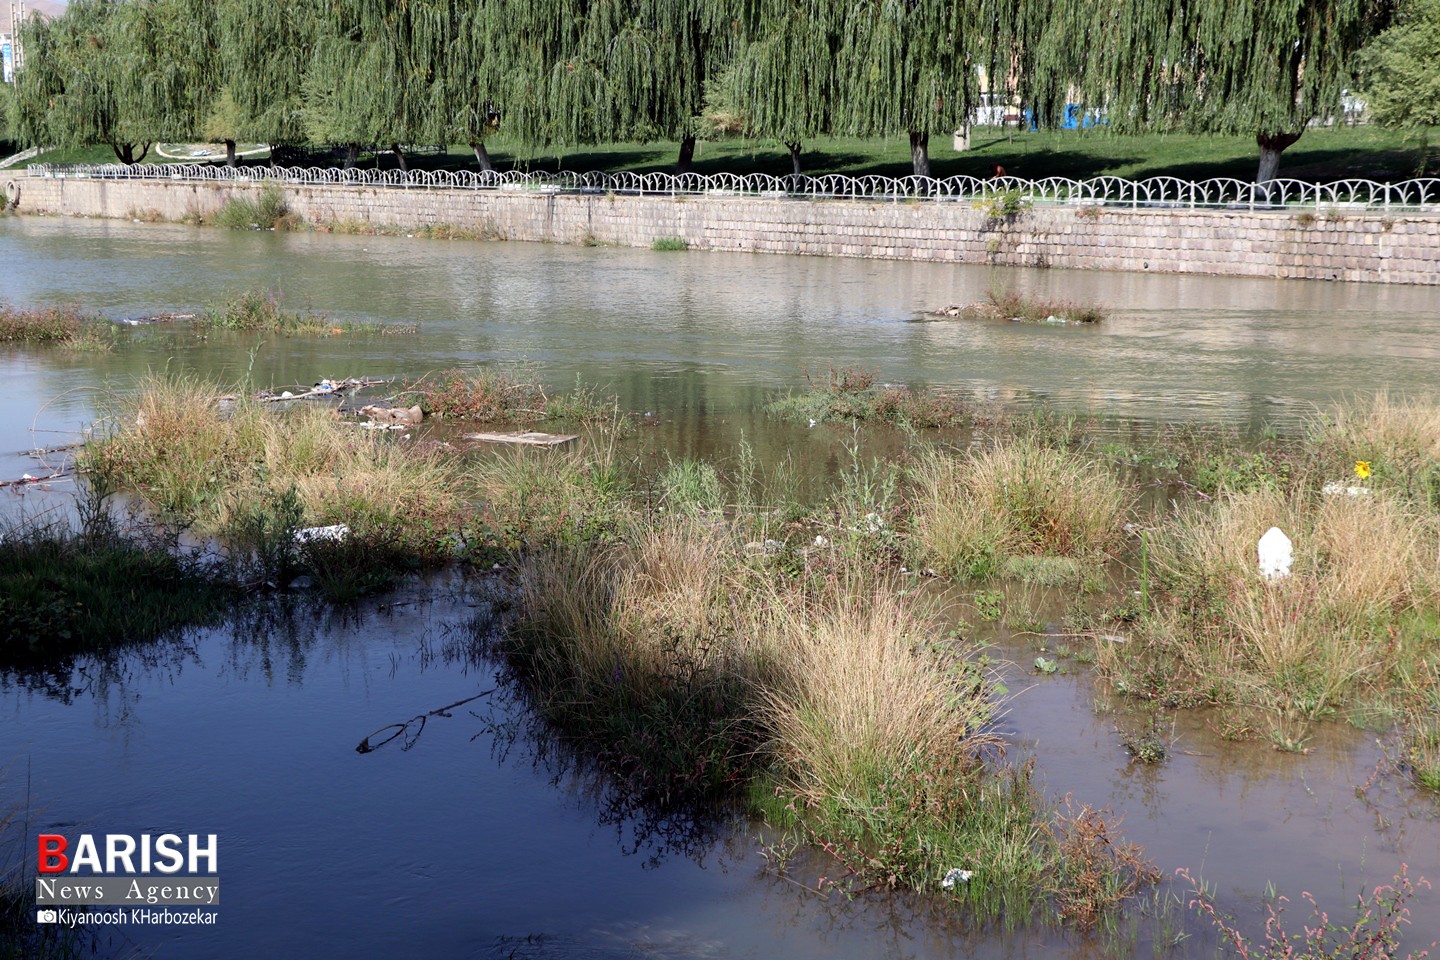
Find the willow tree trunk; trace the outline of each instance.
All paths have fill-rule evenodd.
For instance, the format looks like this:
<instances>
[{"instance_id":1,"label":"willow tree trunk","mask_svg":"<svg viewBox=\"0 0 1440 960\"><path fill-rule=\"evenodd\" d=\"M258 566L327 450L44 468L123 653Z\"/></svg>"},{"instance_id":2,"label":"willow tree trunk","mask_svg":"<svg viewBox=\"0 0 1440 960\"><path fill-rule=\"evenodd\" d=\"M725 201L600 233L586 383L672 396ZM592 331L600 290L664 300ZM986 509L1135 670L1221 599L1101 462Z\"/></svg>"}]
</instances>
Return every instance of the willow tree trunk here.
<instances>
[{"instance_id":1,"label":"willow tree trunk","mask_svg":"<svg viewBox=\"0 0 1440 960\"><path fill-rule=\"evenodd\" d=\"M690 173L695 153L697 138L691 134L681 139L676 169L677 174Z\"/></svg>"},{"instance_id":2,"label":"willow tree trunk","mask_svg":"<svg viewBox=\"0 0 1440 960\"><path fill-rule=\"evenodd\" d=\"M930 165L928 153L928 142L929 136L928 132L909 131L909 135L912 157L912 171L915 176L930 177Z\"/></svg>"},{"instance_id":3,"label":"willow tree trunk","mask_svg":"<svg viewBox=\"0 0 1440 960\"><path fill-rule=\"evenodd\" d=\"M480 169L483 172L494 172L495 168L492 160L483 142L479 141L475 141L470 144Z\"/></svg>"},{"instance_id":4,"label":"willow tree trunk","mask_svg":"<svg viewBox=\"0 0 1440 960\"><path fill-rule=\"evenodd\" d=\"M355 167L358 162L359 150L359 144L355 143L350 143L346 145L346 152L345 169L351 169Z\"/></svg>"},{"instance_id":5,"label":"willow tree trunk","mask_svg":"<svg viewBox=\"0 0 1440 960\"><path fill-rule=\"evenodd\" d=\"M224 143L226 147L226 166L232 168L237 167L237 147L236 142L232 139L226 139Z\"/></svg>"},{"instance_id":6,"label":"willow tree trunk","mask_svg":"<svg viewBox=\"0 0 1440 960\"><path fill-rule=\"evenodd\" d=\"M397 144L392 144L391 151L394 155L397 161L398 169L403 172L407 172L408 168L407 161L403 149Z\"/></svg>"},{"instance_id":7,"label":"willow tree trunk","mask_svg":"<svg viewBox=\"0 0 1440 960\"><path fill-rule=\"evenodd\" d=\"M801 142L785 143L790 152L792 164L792 171L793 175L798 176L802 175L802 169L800 157L802 146Z\"/></svg>"},{"instance_id":8,"label":"willow tree trunk","mask_svg":"<svg viewBox=\"0 0 1440 960\"><path fill-rule=\"evenodd\" d=\"M118 159L125 165L133 165L144 160L148 153L151 145L147 143L140 146L138 156L136 152L137 145L132 143L117 143L111 142L111 146Z\"/></svg>"},{"instance_id":9,"label":"willow tree trunk","mask_svg":"<svg viewBox=\"0 0 1440 960\"><path fill-rule=\"evenodd\" d=\"M1282 152L1299 140L1304 131L1293 133L1269 134L1257 134L1257 143L1260 149L1260 160L1255 182L1262 184L1274 179L1278 172Z\"/></svg>"}]
</instances>

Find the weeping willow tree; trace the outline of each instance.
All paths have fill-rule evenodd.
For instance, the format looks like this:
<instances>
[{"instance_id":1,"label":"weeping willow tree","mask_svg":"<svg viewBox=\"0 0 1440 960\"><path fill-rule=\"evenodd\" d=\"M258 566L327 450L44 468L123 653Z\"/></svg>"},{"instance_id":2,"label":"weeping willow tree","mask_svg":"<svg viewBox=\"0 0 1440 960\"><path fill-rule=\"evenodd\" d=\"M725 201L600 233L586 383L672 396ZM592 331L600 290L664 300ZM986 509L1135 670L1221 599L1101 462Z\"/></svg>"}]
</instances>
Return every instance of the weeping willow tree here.
<instances>
[{"instance_id":1,"label":"weeping willow tree","mask_svg":"<svg viewBox=\"0 0 1440 960\"><path fill-rule=\"evenodd\" d=\"M469 145L481 170L495 169L484 141L500 129L510 70L511 38L508 21L509 5L503 0L438 0L436 15L446 23L443 36L427 29L415 35L425 43L413 55L432 64L425 100L427 113L444 133L437 135L437 142L457 142Z\"/></svg>"},{"instance_id":2,"label":"weeping willow tree","mask_svg":"<svg viewBox=\"0 0 1440 960\"><path fill-rule=\"evenodd\" d=\"M691 167L706 105L706 91L715 78L723 75L741 39L742 0L630 0L592 4L581 48L594 52L607 83L608 95L595 119L611 140L675 139L680 143L677 172L687 172Z\"/></svg>"},{"instance_id":3,"label":"weeping willow tree","mask_svg":"<svg viewBox=\"0 0 1440 960\"><path fill-rule=\"evenodd\" d=\"M424 122L421 108L426 90L413 81L409 31L411 3L403 6L376 0L322 0L314 51L302 84L306 132L311 142L346 144L349 154L347 165L351 164L361 144L388 144L402 169L406 164L401 144L417 142Z\"/></svg>"},{"instance_id":4,"label":"weeping willow tree","mask_svg":"<svg viewBox=\"0 0 1440 960\"><path fill-rule=\"evenodd\" d=\"M213 0L134 0L122 6L119 17L138 90L136 108L145 126L146 137L153 142L190 142L202 138L206 119L216 95L215 78L219 63L217 29Z\"/></svg>"},{"instance_id":5,"label":"weeping willow tree","mask_svg":"<svg viewBox=\"0 0 1440 960\"><path fill-rule=\"evenodd\" d=\"M294 144L307 140L303 94L304 79L314 53L321 12L320 0L299 0L278 4L270 0L214 0L218 48L217 67L213 81L218 92L207 118L206 137L224 141L227 148L227 161L233 166L235 143L239 140L272 144Z\"/></svg>"},{"instance_id":6,"label":"weeping willow tree","mask_svg":"<svg viewBox=\"0 0 1440 960\"><path fill-rule=\"evenodd\" d=\"M967 122L978 96L975 65L986 53L978 3L961 0L858 0L845 11L839 69L837 108L834 126L837 133L863 137L909 135L914 175L929 176L928 140L932 133L955 131Z\"/></svg>"},{"instance_id":7,"label":"weeping willow tree","mask_svg":"<svg viewBox=\"0 0 1440 960\"><path fill-rule=\"evenodd\" d=\"M610 0L507 0L502 55L506 84L502 109L507 130L526 145L564 147L613 139L606 120L616 108L607 102L612 87L606 74L605 37L595 23L595 6Z\"/></svg>"},{"instance_id":8,"label":"weeping willow tree","mask_svg":"<svg viewBox=\"0 0 1440 960\"><path fill-rule=\"evenodd\" d=\"M1050 0L1037 0L1033 8L1014 14L1015 48L1026 54L1017 67L1026 101L1036 106L1038 116L1052 119L1063 115L1064 97L1075 95L1090 106L1104 106L1108 120L1116 130L1182 129L1201 132L1255 135L1260 152L1257 183L1275 178L1283 151L1299 139L1310 121L1339 115L1342 89L1353 84L1358 52L1393 16L1390 0Z\"/></svg>"},{"instance_id":9,"label":"weeping willow tree","mask_svg":"<svg viewBox=\"0 0 1440 960\"><path fill-rule=\"evenodd\" d=\"M31 16L21 27L21 39L27 54L25 66L15 77L17 123L22 139L38 146L73 147L107 144L124 164L138 162L148 153L154 135L141 110L142 99L141 69L124 22L126 4L109 0L74 0L63 15L50 21Z\"/></svg>"},{"instance_id":10,"label":"weeping willow tree","mask_svg":"<svg viewBox=\"0 0 1440 960\"><path fill-rule=\"evenodd\" d=\"M800 158L804 140L833 132L839 78L835 66L842 44L844 5L834 0L760 0L748 40L736 56L727 78L726 98L742 114L747 135L775 139L788 146L794 175L802 173Z\"/></svg>"},{"instance_id":11,"label":"weeping willow tree","mask_svg":"<svg viewBox=\"0 0 1440 960\"><path fill-rule=\"evenodd\" d=\"M17 124L16 109L13 86L7 83L0 83L0 144L4 144L4 148L7 152L20 140Z\"/></svg>"}]
</instances>

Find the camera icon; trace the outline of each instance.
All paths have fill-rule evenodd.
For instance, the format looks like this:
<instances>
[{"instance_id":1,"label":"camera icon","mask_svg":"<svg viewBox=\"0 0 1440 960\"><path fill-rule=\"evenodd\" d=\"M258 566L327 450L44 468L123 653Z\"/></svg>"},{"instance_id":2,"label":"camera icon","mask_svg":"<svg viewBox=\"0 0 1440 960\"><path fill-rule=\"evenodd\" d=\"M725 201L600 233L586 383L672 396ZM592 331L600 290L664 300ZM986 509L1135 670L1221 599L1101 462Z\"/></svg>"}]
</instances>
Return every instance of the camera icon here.
<instances>
[{"instance_id":1,"label":"camera icon","mask_svg":"<svg viewBox=\"0 0 1440 960\"><path fill-rule=\"evenodd\" d=\"M36 918L36 923L58 923L57 911L53 909L42 909L37 911Z\"/></svg>"}]
</instances>

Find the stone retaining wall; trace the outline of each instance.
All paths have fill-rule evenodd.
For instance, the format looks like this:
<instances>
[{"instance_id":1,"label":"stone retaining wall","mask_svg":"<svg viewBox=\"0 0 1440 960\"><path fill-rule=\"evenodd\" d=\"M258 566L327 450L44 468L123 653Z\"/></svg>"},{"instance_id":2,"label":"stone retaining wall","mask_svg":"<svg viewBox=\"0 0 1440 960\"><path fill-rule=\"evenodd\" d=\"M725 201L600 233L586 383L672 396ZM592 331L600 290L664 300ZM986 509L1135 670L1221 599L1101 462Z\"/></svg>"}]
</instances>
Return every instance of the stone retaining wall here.
<instances>
[{"instance_id":1,"label":"stone retaining wall","mask_svg":"<svg viewBox=\"0 0 1440 960\"><path fill-rule=\"evenodd\" d=\"M674 197L558 194L523 190L482 190L282 184L290 209L311 223L410 229L443 226L498 239L649 247L658 238L681 237L694 249L1138 271L1428 284L1440 284L1440 217L1335 209L1307 212L1255 212L1236 210L1130 209L1108 206L1040 206L998 219L967 203L826 201L744 196ZM21 191L20 212L46 212L64 215L177 220L211 215L233 195L258 195L260 184L27 177L14 180Z\"/></svg>"}]
</instances>

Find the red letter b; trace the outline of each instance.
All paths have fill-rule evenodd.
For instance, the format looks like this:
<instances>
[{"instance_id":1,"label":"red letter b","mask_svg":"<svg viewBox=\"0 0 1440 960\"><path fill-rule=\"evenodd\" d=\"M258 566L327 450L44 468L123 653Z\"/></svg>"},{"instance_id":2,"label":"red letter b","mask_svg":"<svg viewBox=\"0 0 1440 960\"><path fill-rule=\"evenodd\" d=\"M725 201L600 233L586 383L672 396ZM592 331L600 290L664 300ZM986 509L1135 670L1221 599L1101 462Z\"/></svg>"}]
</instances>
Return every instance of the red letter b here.
<instances>
[{"instance_id":1,"label":"red letter b","mask_svg":"<svg viewBox=\"0 0 1440 960\"><path fill-rule=\"evenodd\" d=\"M38 836L38 872L43 874L64 872L69 864L68 858L64 853L68 845L67 840L61 835L47 835L43 834Z\"/></svg>"}]
</instances>

